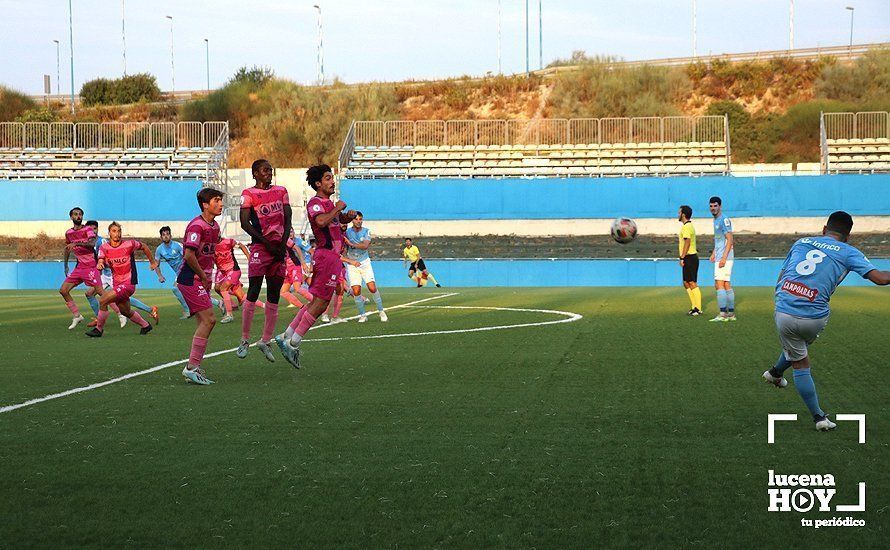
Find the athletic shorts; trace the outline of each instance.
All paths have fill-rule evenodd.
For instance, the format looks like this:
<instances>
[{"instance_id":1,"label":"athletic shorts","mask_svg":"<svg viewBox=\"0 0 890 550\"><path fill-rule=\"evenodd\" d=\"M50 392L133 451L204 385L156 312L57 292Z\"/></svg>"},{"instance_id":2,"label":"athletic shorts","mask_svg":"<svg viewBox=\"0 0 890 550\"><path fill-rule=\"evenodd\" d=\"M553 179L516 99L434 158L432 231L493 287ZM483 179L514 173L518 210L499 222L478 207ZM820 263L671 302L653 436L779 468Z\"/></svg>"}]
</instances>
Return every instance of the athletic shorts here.
<instances>
[{"instance_id":1,"label":"athletic shorts","mask_svg":"<svg viewBox=\"0 0 890 550\"><path fill-rule=\"evenodd\" d=\"M683 282L697 282L698 271L699 267L699 259L697 254L688 254L685 258L682 270Z\"/></svg>"},{"instance_id":2,"label":"athletic shorts","mask_svg":"<svg viewBox=\"0 0 890 550\"><path fill-rule=\"evenodd\" d=\"M191 286L177 282L177 287L180 291L189 309L190 316L213 307L210 295L198 278L196 278Z\"/></svg>"},{"instance_id":3,"label":"athletic shorts","mask_svg":"<svg viewBox=\"0 0 890 550\"><path fill-rule=\"evenodd\" d=\"M293 285L298 285L302 283L304 276L303 271L300 265L289 265L286 270L285 283Z\"/></svg>"},{"instance_id":4,"label":"athletic shorts","mask_svg":"<svg viewBox=\"0 0 890 550\"><path fill-rule=\"evenodd\" d=\"M76 285L83 283L91 287L101 286L101 279L100 272L94 267L91 268L77 265L69 274L65 279L64 283L70 283Z\"/></svg>"},{"instance_id":5,"label":"athletic shorts","mask_svg":"<svg viewBox=\"0 0 890 550\"><path fill-rule=\"evenodd\" d=\"M350 286L361 286L363 281L367 284L375 281L374 271L370 259L361 260L360 266L356 267L348 264L346 268L348 281Z\"/></svg>"},{"instance_id":6,"label":"athletic shorts","mask_svg":"<svg viewBox=\"0 0 890 550\"><path fill-rule=\"evenodd\" d=\"M423 271L427 269L425 265L424 260L421 258L416 261L417 262L412 262L409 267L409 271Z\"/></svg>"},{"instance_id":7,"label":"athletic shorts","mask_svg":"<svg viewBox=\"0 0 890 550\"><path fill-rule=\"evenodd\" d=\"M253 243L249 246L250 256L248 266L248 277L254 277L263 276L284 279L286 274L285 258L276 259L261 243Z\"/></svg>"},{"instance_id":8,"label":"athletic shorts","mask_svg":"<svg viewBox=\"0 0 890 550\"><path fill-rule=\"evenodd\" d=\"M227 282L231 285L231 288L236 288L242 286L241 279L241 270L224 271L217 269L214 279L214 284L217 285Z\"/></svg>"},{"instance_id":9,"label":"athletic shorts","mask_svg":"<svg viewBox=\"0 0 890 550\"><path fill-rule=\"evenodd\" d=\"M800 361L808 356L808 346L813 344L828 322L829 316L813 319L796 317L782 312L775 312L775 319L777 331L786 359L790 361Z\"/></svg>"},{"instance_id":10,"label":"athletic shorts","mask_svg":"<svg viewBox=\"0 0 890 550\"><path fill-rule=\"evenodd\" d=\"M136 286L132 284L126 283L121 283L113 286L113 292L115 293L115 297L114 302L119 304L120 303L127 302L130 298L136 291Z\"/></svg>"},{"instance_id":11,"label":"athletic shorts","mask_svg":"<svg viewBox=\"0 0 890 550\"><path fill-rule=\"evenodd\" d=\"M724 267L722 268L719 267L719 258L715 263L715 270L714 277L715 281L722 281L729 282L731 278L734 260L727 260Z\"/></svg>"},{"instance_id":12,"label":"athletic shorts","mask_svg":"<svg viewBox=\"0 0 890 550\"><path fill-rule=\"evenodd\" d=\"M314 268L312 282L309 288L310 293L315 297L319 297L327 301L331 299L337 288L341 272L343 268L341 259L339 255L332 251L327 249L317 249L313 260Z\"/></svg>"}]
</instances>

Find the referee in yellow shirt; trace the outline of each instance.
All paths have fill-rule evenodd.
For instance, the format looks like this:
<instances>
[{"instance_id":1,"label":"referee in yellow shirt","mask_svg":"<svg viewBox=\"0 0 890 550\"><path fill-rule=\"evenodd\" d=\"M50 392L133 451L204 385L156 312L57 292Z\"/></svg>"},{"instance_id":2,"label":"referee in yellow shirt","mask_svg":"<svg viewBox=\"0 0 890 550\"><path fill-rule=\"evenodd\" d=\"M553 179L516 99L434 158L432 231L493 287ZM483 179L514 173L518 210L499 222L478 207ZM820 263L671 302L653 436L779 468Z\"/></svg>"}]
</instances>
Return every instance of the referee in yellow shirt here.
<instances>
[{"instance_id":1,"label":"referee in yellow shirt","mask_svg":"<svg viewBox=\"0 0 890 550\"><path fill-rule=\"evenodd\" d=\"M428 270L417 246L413 244L412 238L405 238L405 246L402 252L405 263L411 262L408 268L408 275L410 279L417 283L417 287L423 287L427 278L438 287L442 287ZM419 270L420 274L416 274Z\"/></svg>"},{"instance_id":2,"label":"referee in yellow shirt","mask_svg":"<svg viewBox=\"0 0 890 550\"><path fill-rule=\"evenodd\" d=\"M692 215L692 208L686 204L679 207L678 220L682 224L679 234L679 262L682 268L683 284L690 298L691 308L687 315L694 316L701 316L702 299L700 290L697 284L697 278L699 266L699 260L697 252L695 229L691 221Z\"/></svg>"}]
</instances>

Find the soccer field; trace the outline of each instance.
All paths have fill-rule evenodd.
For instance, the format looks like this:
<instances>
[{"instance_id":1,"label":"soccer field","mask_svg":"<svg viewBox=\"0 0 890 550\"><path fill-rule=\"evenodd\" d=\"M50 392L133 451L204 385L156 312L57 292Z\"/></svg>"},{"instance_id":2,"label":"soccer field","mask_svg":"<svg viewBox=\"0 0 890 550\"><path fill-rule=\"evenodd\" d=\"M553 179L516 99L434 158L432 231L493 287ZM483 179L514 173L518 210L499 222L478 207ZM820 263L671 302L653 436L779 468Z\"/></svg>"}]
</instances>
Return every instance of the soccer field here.
<instances>
[{"instance_id":1,"label":"soccer field","mask_svg":"<svg viewBox=\"0 0 890 550\"><path fill-rule=\"evenodd\" d=\"M890 294L879 288L841 288L834 298L832 320L812 352L813 372L823 407L829 414L866 414L868 442L859 445L856 422L841 422L833 432L817 432L791 381L785 390L766 385L759 377L778 357L771 288L738 288L739 323L720 323L684 316L689 301L683 289L383 289L391 320L318 327L306 336L302 370L294 370L280 356L271 364L253 347L245 360L235 358L241 322L216 326L207 352L230 350L204 361L212 387L189 386L180 374L182 363L100 387L0 412L0 546L230 546L461 547L501 546L544 547L656 546L743 547L882 547L886 541L890 498L888 331ZM0 406L9 406L186 359L195 322L178 320L179 308L170 292L139 292L140 299L161 306L161 324L146 337L110 322L103 339L87 339L84 326L67 332L70 315L56 292L0 292ZM781 474L834 474L838 490L831 505L857 503L857 482L867 482L867 512L767 512L769 469ZM867 521L865 527L801 527L801 520L849 516ZM797 412L799 421L776 424L776 444L767 444L767 414ZM706 310L714 313L713 290L705 290ZM296 310L282 309L281 328ZM254 332L258 338L263 313L257 312ZM356 307L347 299L343 313L353 315Z\"/></svg>"}]
</instances>

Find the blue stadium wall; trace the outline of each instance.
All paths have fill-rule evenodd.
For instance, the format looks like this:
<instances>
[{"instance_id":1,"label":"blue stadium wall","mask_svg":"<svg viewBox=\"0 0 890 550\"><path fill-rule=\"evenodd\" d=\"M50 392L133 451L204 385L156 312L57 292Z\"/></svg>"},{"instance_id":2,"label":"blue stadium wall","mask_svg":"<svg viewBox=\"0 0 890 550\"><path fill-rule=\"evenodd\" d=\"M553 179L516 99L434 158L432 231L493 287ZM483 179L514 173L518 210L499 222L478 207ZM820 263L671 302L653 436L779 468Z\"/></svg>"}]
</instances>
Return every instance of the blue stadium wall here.
<instances>
[{"instance_id":1,"label":"blue stadium wall","mask_svg":"<svg viewBox=\"0 0 890 550\"><path fill-rule=\"evenodd\" d=\"M680 268L676 260L623 260L619 259L573 260L444 260L428 259L427 265L441 283L448 287L511 286L545 287L610 286L681 286ZM57 289L64 278L62 263L57 261L47 262L22 262L0 262L0 289L13 290L38 289ZM733 282L736 286L774 286L782 259L737 259L734 267ZM375 276L381 288L413 286L401 261L374 261ZM140 289L172 288L173 274L166 264L162 267L167 280L165 285L160 284L145 262L139 262ZM713 279L713 264L703 261L699 275L700 285L711 286ZM872 285L855 274L850 274L844 284L857 285ZM879 269L890 270L890 259L872 259Z\"/></svg>"},{"instance_id":2,"label":"blue stadium wall","mask_svg":"<svg viewBox=\"0 0 890 550\"><path fill-rule=\"evenodd\" d=\"M613 218L618 215L636 218L661 218L675 216L680 204L702 205L710 196L717 195L730 205L732 217L802 217L825 216L836 210L845 210L854 215L890 215L890 174L846 175L775 177L733 177L729 176L654 178L449 179L405 179L343 180L340 185L341 197L349 204L359 205L379 220L482 220L537 219L578 219Z\"/></svg>"},{"instance_id":3,"label":"blue stadium wall","mask_svg":"<svg viewBox=\"0 0 890 550\"><path fill-rule=\"evenodd\" d=\"M0 222L19 221L40 221L65 219L73 206L81 206L93 219L128 221L147 221L190 220L197 214L195 195L202 186L200 182L195 180L176 181L164 180L92 180L88 181L42 180L0 180L0 196L4 197L0 209Z\"/></svg>"}]
</instances>

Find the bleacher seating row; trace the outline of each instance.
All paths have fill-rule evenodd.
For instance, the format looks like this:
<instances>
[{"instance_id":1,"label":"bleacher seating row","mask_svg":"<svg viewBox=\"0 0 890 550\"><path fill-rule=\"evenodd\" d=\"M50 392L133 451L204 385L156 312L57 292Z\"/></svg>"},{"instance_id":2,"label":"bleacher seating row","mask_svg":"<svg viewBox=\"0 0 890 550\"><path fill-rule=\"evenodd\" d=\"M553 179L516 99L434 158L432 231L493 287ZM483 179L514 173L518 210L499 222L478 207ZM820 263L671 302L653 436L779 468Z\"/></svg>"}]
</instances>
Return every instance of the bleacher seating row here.
<instances>
[{"instance_id":1,"label":"bleacher seating row","mask_svg":"<svg viewBox=\"0 0 890 550\"><path fill-rule=\"evenodd\" d=\"M890 171L890 138L863 138L861 139L826 139L826 171L833 173L852 172L856 173L863 172Z\"/></svg>"},{"instance_id":2,"label":"bleacher seating row","mask_svg":"<svg viewBox=\"0 0 890 550\"><path fill-rule=\"evenodd\" d=\"M345 177L361 178L372 177L433 177L586 176L675 175L690 174L694 175L721 174L728 171L726 143L722 142L671 143L593 144L524 145L498 146L479 145L435 146L356 146L344 170Z\"/></svg>"},{"instance_id":3,"label":"bleacher seating row","mask_svg":"<svg viewBox=\"0 0 890 550\"><path fill-rule=\"evenodd\" d=\"M164 178L171 179L204 179L214 158L213 149L147 150L143 151L83 150L34 150L0 151L0 178L9 179L37 178L94 179L98 178L127 179Z\"/></svg>"}]
</instances>

